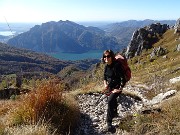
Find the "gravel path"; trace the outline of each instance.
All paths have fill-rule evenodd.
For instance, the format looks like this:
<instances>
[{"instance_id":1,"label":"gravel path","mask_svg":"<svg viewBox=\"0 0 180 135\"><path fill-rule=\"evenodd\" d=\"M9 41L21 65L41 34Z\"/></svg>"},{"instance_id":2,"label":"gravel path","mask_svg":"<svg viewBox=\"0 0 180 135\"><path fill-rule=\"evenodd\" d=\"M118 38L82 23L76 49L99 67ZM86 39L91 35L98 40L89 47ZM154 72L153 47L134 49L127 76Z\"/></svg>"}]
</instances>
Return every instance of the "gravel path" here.
<instances>
[{"instance_id":1,"label":"gravel path","mask_svg":"<svg viewBox=\"0 0 180 135\"><path fill-rule=\"evenodd\" d=\"M79 103L79 107L81 112L81 120L79 128L76 134L79 135L122 135L126 135L128 134L124 132L119 129L118 128L121 118L122 118L128 113L134 113L137 109L138 108L142 106L142 103L130 97L123 95L123 94L118 97L118 112L119 116L118 117L113 119L113 124L116 128L116 133L113 133L105 132L106 130L106 119L107 101L107 97L105 97L97 106L96 103L100 96L104 97L105 95L101 96L103 95L98 93L94 93L92 94L83 94L78 96L77 98Z\"/></svg>"}]
</instances>

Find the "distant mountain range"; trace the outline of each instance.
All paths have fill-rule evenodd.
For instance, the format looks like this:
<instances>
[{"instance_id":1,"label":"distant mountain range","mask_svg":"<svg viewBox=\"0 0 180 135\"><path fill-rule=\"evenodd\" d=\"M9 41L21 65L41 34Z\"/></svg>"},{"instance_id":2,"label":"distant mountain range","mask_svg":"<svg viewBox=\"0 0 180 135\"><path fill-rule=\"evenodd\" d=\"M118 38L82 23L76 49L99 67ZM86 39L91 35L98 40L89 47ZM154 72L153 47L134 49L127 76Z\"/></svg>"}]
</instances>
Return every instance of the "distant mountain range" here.
<instances>
[{"instance_id":1,"label":"distant mountain range","mask_svg":"<svg viewBox=\"0 0 180 135\"><path fill-rule=\"evenodd\" d=\"M85 52L91 50L115 49L120 47L115 37L106 36L104 31L96 27L86 27L82 25L80 25L70 21L63 21L55 22L50 22L44 23L41 25L37 25L32 28L28 31L17 36L9 40L7 43L13 46L21 48L25 48L33 50L39 52L65 52L80 53Z\"/></svg>"},{"instance_id":2,"label":"distant mountain range","mask_svg":"<svg viewBox=\"0 0 180 135\"><path fill-rule=\"evenodd\" d=\"M129 43L131 38L134 31L141 27L143 27L152 23L161 22L159 23L167 24L171 26L175 24L175 20L165 20L161 21L147 20L139 21L135 20L131 20L117 23L113 23L106 25L101 25L103 26L98 25L99 28L90 26L86 27L82 25L69 21L61 21L61 20L57 22L52 21L50 22L44 23L41 25L36 25L28 31L18 35L13 38L10 39L7 43L13 46L20 48L24 48L33 50L39 52L43 52L47 53L52 52L62 52L79 53L86 52L90 50L103 50L107 49L118 50L118 51L124 49L122 48L126 48Z\"/></svg>"}]
</instances>

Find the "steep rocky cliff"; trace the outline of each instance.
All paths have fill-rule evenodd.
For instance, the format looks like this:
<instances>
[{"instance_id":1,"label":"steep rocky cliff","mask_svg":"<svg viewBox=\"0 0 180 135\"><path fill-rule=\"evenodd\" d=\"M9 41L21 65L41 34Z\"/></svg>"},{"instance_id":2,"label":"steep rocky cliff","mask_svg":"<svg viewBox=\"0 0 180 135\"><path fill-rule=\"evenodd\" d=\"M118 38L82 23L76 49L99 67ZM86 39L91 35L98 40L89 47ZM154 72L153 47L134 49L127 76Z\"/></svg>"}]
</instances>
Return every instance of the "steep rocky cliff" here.
<instances>
[{"instance_id":1,"label":"steep rocky cliff","mask_svg":"<svg viewBox=\"0 0 180 135\"><path fill-rule=\"evenodd\" d=\"M141 54L142 50L147 49L153 48L152 47L152 45L160 39L163 33L165 33L169 28L170 27L166 24L165 24L156 23L152 24L143 28L141 28L137 30L134 32L131 40L129 44L125 53L126 57L129 58L136 56Z\"/></svg>"}]
</instances>

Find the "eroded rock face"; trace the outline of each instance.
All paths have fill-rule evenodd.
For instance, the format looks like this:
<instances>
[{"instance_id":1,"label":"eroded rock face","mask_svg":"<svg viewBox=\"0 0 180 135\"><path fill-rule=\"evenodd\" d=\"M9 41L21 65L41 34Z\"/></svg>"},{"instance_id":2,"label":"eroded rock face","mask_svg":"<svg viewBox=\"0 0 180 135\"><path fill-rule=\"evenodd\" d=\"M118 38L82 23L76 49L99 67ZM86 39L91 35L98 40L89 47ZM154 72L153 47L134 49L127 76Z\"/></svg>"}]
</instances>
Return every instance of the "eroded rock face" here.
<instances>
[{"instance_id":1,"label":"eroded rock face","mask_svg":"<svg viewBox=\"0 0 180 135\"><path fill-rule=\"evenodd\" d=\"M174 34L179 33L180 33L180 17L176 22L175 26L174 27L175 31Z\"/></svg>"},{"instance_id":2,"label":"eroded rock face","mask_svg":"<svg viewBox=\"0 0 180 135\"><path fill-rule=\"evenodd\" d=\"M159 40L159 37L169 29L169 26L166 24L154 23L156 24L152 24L143 28L141 28L136 31L135 31L129 44L125 53L126 57L129 58L136 56L141 54L142 50L147 49L148 49L152 48L152 44L153 44Z\"/></svg>"},{"instance_id":3,"label":"eroded rock face","mask_svg":"<svg viewBox=\"0 0 180 135\"><path fill-rule=\"evenodd\" d=\"M152 60L154 56L158 56L156 57L162 56L166 54L167 54L168 50L167 52L167 49L160 46L156 48L153 48L153 50L150 55L150 56Z\"/></svg>"}]
</instances>

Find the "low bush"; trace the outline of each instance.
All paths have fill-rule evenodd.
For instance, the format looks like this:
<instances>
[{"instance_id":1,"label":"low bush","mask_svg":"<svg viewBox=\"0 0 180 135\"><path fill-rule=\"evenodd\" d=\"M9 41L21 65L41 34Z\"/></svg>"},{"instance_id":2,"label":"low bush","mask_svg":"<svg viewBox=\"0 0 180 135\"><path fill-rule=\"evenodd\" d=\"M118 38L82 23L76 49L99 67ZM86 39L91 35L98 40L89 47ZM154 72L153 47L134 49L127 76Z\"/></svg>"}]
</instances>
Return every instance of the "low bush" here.
<instances>
[{"instance_id":1,"label":"low bush","mask_svg":"<svg viewBox=\"0 0 180 135\"><path fill-rule=\"evenodd\" d=\"M56 80L52 80L50 81L45 81L40 84L40 85L24 98L21 105L13 111L10 118L11 124L12 125L22 125L22 124L26 125L31 124L31 125L35 125L42 122L47 123L51 125L51 129L54 133L54 130L59 133L72 133L78 121L79 115L79 111L75 101L71 101L74 99L72 98L67 98L68 96L64 94L63 95L64 84Z\"/></svg>"}]
</instances>

